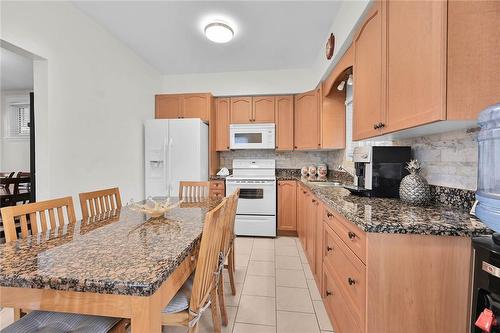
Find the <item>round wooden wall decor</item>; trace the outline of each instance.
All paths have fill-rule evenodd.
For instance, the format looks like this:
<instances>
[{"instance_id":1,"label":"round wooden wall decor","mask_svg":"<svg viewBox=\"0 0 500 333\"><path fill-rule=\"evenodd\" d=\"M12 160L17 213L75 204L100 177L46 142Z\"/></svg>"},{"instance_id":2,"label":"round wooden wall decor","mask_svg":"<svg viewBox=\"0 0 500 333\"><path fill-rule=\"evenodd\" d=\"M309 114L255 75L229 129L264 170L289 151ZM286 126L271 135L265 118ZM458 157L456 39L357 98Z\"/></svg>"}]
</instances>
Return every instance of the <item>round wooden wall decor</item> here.
<instances>
[{"instance_id":1,"label":"round wooden wall decor","mask_svg":"<svg viewBox=\"0 0 500 333\"><path fill-rule=\"evenodd\" d=\"M332 32L330 35L330 36L327 41L326 46L326 57L329 61L332 57L334 52L335 42L335 38Z\"/></svg>"}]
</instances>

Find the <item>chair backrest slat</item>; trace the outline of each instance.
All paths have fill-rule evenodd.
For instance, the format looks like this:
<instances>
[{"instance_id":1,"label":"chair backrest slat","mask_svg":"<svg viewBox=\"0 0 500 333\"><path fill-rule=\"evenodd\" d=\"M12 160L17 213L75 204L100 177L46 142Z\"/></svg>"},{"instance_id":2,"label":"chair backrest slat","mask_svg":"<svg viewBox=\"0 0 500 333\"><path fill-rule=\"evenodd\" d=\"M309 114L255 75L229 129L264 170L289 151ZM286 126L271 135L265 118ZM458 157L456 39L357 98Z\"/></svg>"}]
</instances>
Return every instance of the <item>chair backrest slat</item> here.
<instances>
[{"instance_id":1,"label":"chair backrest slat","mask_svg":"<svg viewBox=\"0 0 500 333\"><path fill-rule=\"evenodd\" d=\"M217 276L214 273L218 271L222 242L222 237L224 224L225 210L227 206L227 199L225 199L216 208L207 213L204 224L203 231L193 285L190 303L191 311L198 312L200 308L204 306L210 294L211 291L215 286Z\"/></svg>"},{"instance_id":2,"label":"chair backrest slat","mask_svg":"<svg viewBox=\"0 0 500 333\"><path fill-rule=\"evenodd\" d=\"M32 235L35 235L41 232L44 232L49 229L46 216L46 211L49 211L49 217L50 229L53 229L64 224L72 224L76 222L72 197L65 197L65 198L43 201L23 205L4 207L0 210L2 217L6 241L9 242L17 239L17 233L15 224L15 220L19 218L21 225L21 237L28 237L28 220L31 227ZM54 209L58 209L59 222L56 224L54 213ZM66 207L67 217L67 221L64 220L63 211L63 207ZM40 220L40 225L38 225L37 215L39 215ZM29 221L27 218L29 215Z\"/></svg>"},{"instance_id":3,"label":"chair backrest slat","mask_svg":"<svg viewBox=\"0 0 500 333\"><path fill-rule=\"evenodd\" d=\"M120 192L118 187L113 188L101 190L90 192L80 193L79 195L81 208L82 212L82 216L83 220L87 220L88 218L107 213L122 207Z\"/></svg>"},{"instance_id":4,"label":"chair backrest slat","mask_svg":"<svg viewBox=\"0 0 500 333\"><path fill-rule=\"evenodd\" d=\"M209 188L209 181L181 181L179 185L179 198L189 202L190 201L200 201L208 198Z\"/></svg>"},{"instance_id":5,"label":"chair backrest slat","mask_svg":"<svg viewBox=\"0 0 500 333\"><path fill-rule=\"evenodd\" d=\"M235 219L238 202L239 195L240 191L238 187L238 189L228 197L228 201L227 206L225 217L225 222L223 238L223 254L227 255L235 236L234 233L234 229Z\"/></svg>"}]
</instances>

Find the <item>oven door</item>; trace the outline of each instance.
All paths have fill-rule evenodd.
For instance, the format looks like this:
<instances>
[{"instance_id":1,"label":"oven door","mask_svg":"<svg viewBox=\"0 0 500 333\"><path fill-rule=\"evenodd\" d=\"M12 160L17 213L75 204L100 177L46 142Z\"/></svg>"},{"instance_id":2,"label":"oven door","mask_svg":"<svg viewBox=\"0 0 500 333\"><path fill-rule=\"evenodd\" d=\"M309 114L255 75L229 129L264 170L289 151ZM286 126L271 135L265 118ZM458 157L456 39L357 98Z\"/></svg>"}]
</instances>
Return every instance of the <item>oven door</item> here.
<instances>
[{"instance_id":1,"label":"oven door","mask_svg":"<svg viewBox=\"0 0 500 333\"><path fill-rule=\"evenodd\" d=\"M230 149L275 149L275 124L244 125L233 124L235 125L230 125Z\"/></svg>"},{"instance_id":2,"label":"oven door","mask_svg":"<svg viewBox=\"0 0 500 333\"><path fill-rule=\"evenodd\" d=\"M228 194L232 193L238 188L240 189L240 193L238 202L237 213L239 215L275 215L276 211L276 183L273 179L268 181L262 180L226 180L226 190Z\"/></svg>"}]
</instances>

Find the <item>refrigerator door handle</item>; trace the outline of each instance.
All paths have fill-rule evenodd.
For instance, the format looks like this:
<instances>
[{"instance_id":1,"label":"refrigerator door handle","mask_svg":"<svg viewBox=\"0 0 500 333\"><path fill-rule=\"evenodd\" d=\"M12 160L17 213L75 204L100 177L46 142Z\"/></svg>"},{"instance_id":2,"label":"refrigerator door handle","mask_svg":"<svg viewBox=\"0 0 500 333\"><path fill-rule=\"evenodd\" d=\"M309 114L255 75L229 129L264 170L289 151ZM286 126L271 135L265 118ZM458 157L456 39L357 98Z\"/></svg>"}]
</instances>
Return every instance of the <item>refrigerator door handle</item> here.
<instances>
[{"instance_id":1,"label":"refrigerator door handle","mask_svg":"<svg viewBox=\"0 0 500 333\"><path fill-rule=\"evenodd\" d=\"M168 181L168 185L167 189L168 197L172 196L171 195L171 189L172 171L171 158L171 154L173 143L173 139L171 138L169 138L168 147L168 160L167 164L168 168L168 178L167 176Z\"/></svg>"},{"instance_id":2,"label":"refrigerator door handle","mask_svg":"<svg viewBox=\"0 0 500 333\"><path fill-rule=\"evenodd\" d=\"M165 186L165 190L168 191L168 187L169 187L168 183L167 172L167 168L168 166L167 161L168 151L167 153L168 148L167 143L167 139L165 139L163 145L163 159L164 175Z\"/></svg>"}]
</instances>

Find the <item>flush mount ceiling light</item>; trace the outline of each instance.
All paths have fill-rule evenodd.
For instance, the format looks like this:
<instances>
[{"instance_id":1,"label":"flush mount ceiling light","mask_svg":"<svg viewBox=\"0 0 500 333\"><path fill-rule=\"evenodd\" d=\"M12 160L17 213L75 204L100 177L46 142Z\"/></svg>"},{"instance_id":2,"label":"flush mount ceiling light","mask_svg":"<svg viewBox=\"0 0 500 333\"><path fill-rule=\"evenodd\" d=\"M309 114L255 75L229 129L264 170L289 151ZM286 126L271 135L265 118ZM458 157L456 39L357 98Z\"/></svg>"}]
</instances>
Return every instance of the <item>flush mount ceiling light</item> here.
<instances>
[{"instance_id":1,"label":"flush mount ceiling light","mask_svg":"<svg viewBox=\"0 0 500 333\"><path fill-rule=\"evenodd\" d=\"M232 40L234 36L234 32L232 28L228 24L221 22L213 22L206 25L204 29L205 36L211 41L217 43L226 43Z\"/></svg>"}]
</instances>

